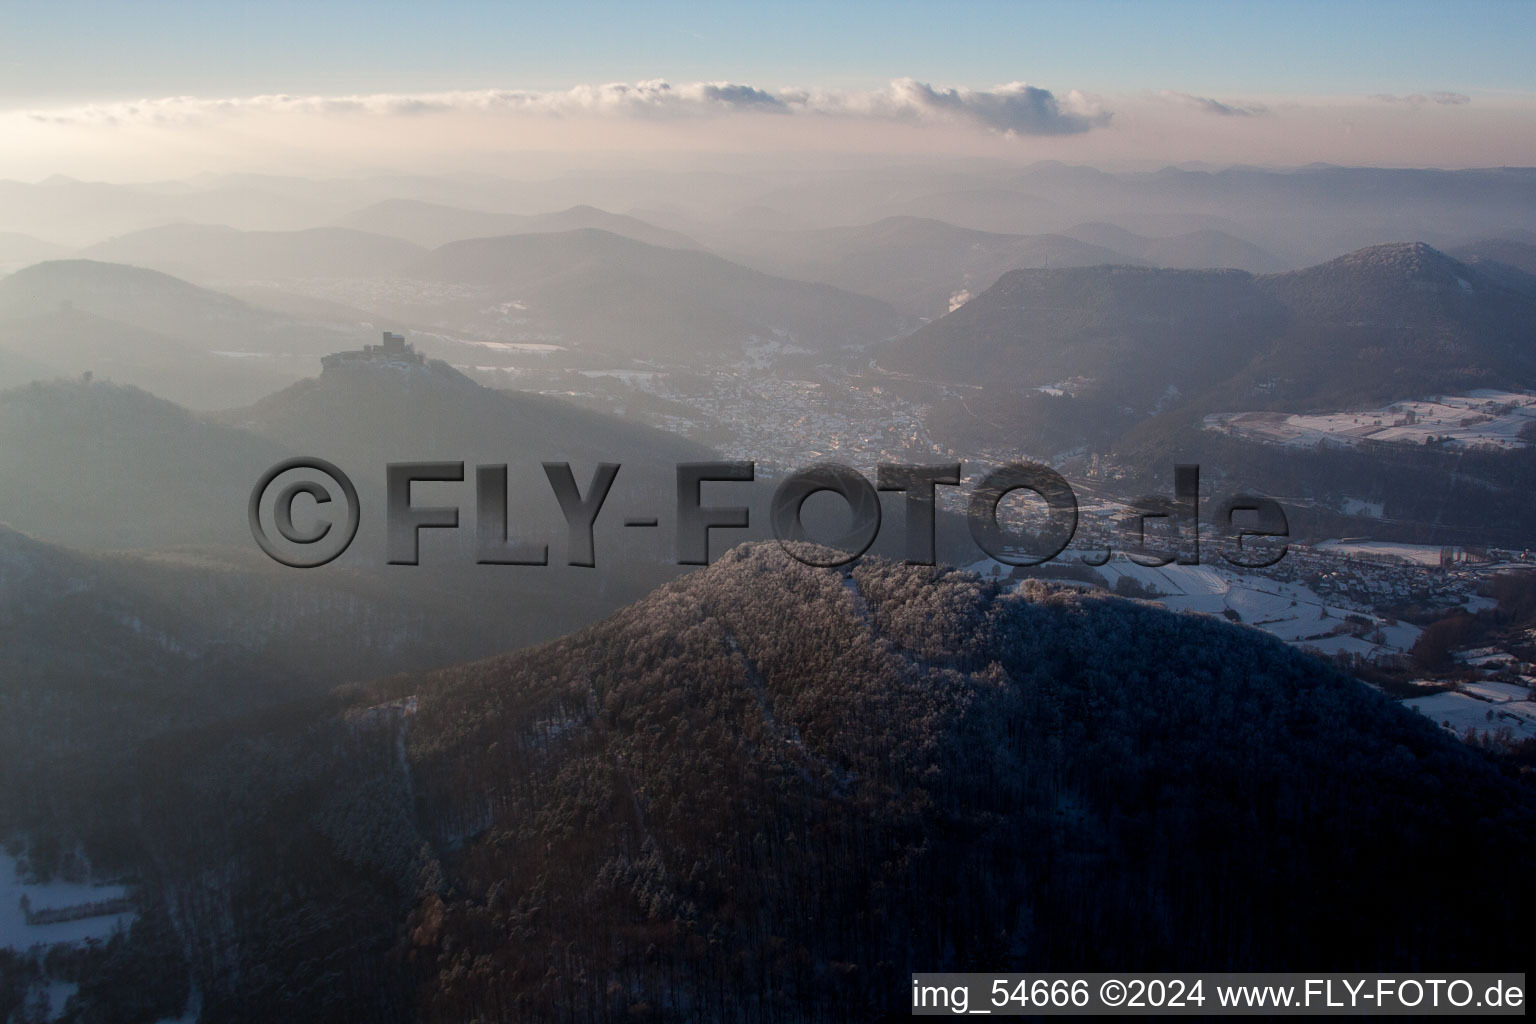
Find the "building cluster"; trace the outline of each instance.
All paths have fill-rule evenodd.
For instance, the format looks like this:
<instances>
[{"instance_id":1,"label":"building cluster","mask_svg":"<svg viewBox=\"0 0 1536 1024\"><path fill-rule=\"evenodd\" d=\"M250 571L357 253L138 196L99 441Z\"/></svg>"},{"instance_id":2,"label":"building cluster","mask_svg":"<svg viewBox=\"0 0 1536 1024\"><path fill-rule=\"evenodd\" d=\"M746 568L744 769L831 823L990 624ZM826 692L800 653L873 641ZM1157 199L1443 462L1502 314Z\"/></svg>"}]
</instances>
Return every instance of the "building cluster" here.
<instances>
[{"instance_id":1,"label":"building cluster","mask_svg":"<svg viewBox=\"0 0 1536 1024\"><path fill-rule=\"evenodd\" d=\"M1411 605L1434 606L1466 605L1472 611L1484 606L1486 601L1475 594L1481 584L1497 573L1531 568L1530 562L1515 552L1490 552L1490 557L1481 561L1424 557L1424 561L1366 558L1335 547L1291 544L1285 557L1272 567L1252 571L1278 581L1303 584L1322 596L1361 607L1390 608Z\"/></svg>"},{"instance_id":2,"label":"building cluster","mask_svg":"<svg viewBox=\"0 0 1536 1024\"><path fill-rule=\"evenodd\" d=\"M361 363L392 364L406 366L424 365L425 358L406 342L403 335L385 331L379 345L365 345L362 349L337 352L322 357L322 367L329 369L344 365Z\"/></svg>"}]
</instances>

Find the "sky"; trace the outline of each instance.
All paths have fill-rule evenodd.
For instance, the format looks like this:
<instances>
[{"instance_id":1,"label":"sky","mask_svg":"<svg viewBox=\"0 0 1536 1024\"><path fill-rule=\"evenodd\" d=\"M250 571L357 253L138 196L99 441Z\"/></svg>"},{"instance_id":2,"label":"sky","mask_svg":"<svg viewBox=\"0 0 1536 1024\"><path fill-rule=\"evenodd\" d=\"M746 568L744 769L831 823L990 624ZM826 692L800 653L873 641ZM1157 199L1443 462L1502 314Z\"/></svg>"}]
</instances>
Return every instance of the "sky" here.
<instances>
[{"instance_id":1,"label":"sky","mask_svg":"<svg viewBox=\"0 0 1536 1024\"><path fill-rule=\"evenodd\" d=\"M62 173L108 180L246 167L270 170L393 166L405 170L453 152L479 169L491 169L521 150L569 152L878 152L1145 164L1199 161L1298 165L1317 161L1422 166L1536 164L1536 2L1342 3L927 3L623 4L183 2L96 3L56 0L45 4L8 4L0 47L0 176L29 177Z\"/></svg>"}]
</instances>

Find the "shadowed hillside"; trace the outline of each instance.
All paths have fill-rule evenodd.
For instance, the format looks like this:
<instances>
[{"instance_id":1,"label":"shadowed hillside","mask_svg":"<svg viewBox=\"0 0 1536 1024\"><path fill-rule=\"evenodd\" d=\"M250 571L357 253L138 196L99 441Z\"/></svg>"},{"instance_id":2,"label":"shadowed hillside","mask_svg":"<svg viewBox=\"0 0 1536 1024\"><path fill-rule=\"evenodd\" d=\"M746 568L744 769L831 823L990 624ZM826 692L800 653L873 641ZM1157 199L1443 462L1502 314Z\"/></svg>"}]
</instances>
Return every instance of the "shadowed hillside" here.
<instances>
[{"instance_id":1,"label":"shadowed hillside","mask_svg":"<svg viewBox=\"0 0 1536 1024\"><path fill-rule=\"evenodd\" d=\"M424 614L419 595L397 592L358 574L295 574L258 559L186 552L153 556L85 553L47 544L0 524L0 638L7 655L0 721L0 773L7 777L5 814L37 797L18 789L20 772L36 782L66 762L81 775L121 762L148 737L241 715L253 709L326 692L342 680L365 680L410 664L423 668L448 662L467 647L495 650L486 621L462 607L457 622Z\"/></svg>"},{"instance_id":2,"label":"shadowed hillside","mask_svg":"<svg viewBox=\"0 0 1536 1024\"><path fill-rule=\"evenodd\" d=\"M1285 378L1280 391L1305 395L1318 407L1330 401L1385 400L1438 390L1455 390L1481 385L1526 384L1536 378L1536 299L1510 291L1476 270L1422 243L1404 243L1367 248L1313 268L1259 279L1260 287L1292 311L1296 320L1267 359L1261 360L1254 373L1272 372Z\"/></svg>"},{"instance_id":3,"label":"shadowed hillside","mask_svg":"<svg viewBox=\"0 0 1536 1024\"><path fill-rule=\"evenodd\" d=\"M880 368L923 380L985 386L985 393L968 397L964 409L940 409L940 430L955 432L1007 425L1056 448L1111 441L1161 415L1183 426L1209 412L1246 409L1335 410L1479 387L1527 387L1536 383L1536 298L1420 243L1372 247L1306 270L1255 277L1239 271L1181 271L1110 267L1015 271L946 317L881 349Z\"/></svg>"},{"instance_id":4,"label":"shadowed hillside","mask_svg":"<svg viewBox=\"0 0 1536 1024\"><path fill-rule=\"evenodd\" d=\"M343 1013L388 1019L653 1020L841 1020L901 1006L910 970L1190 969L1411 970L1506 963L1520 946L1528 899L1487 900L1477 872L1439 872L1432 887L1415 884L1425 864L1519 863L1532 852L1533 797L1426 720L1250 628L1032 585L1011 595L971 574L864 562L850 573L805 568L768 545L742 548L590 629L540 648L421 677L400 677L347 699L351 709L287 714L146 752L145 768L167 785L144 810L143 836L158 867L152 889L174 902L204 1011L225 1019L327 1019Z\"/></svg>"},{"instance_id":5,"label":"shadowed hillside","mask_svg":"<svg viewBox=\"0 0 1536 1024\"><path fill-rule=\"evenodd\" d=\"M250 535L243 513L250 487L263 471L291 452L281 446L245 432L209 422L176 405L129 386L77 379L34 383L0 393L0 520L43 539L78 547L141 548L206 543L250 544Z\"/></svg>"},{"instance_id":6,"label":"shadowed hillside","mask_svg":"<svg viewBox=\"0 0 1536 1024\"><path fill-rule=\"evenodd\" d=\"M423 549L444 552L425 559L427 564L455 565L481 581L495 577L539 580L563 571L567 528L542 466L543 462L569 462L581 493L586 494L598 463L617 463L621 467L597 524L607 574L582 572L586 585L612 584L619 565L670 563L677 463L706 460L710 450L685 439L540 394L492 389L479 385L445 363L434 360L417 366L358 361L327 367L317 378L305 379L246 408L218 415L218 420L291 450L320 454L357 478L364 506L382 511L385 468L391 462L440 461L466 464L463 484L437 486L462 507L463 529L444 539L427 530ZM544 573L474 567L476 465L508 466L508 529L514 534L550 542L552 568ZM383 515L364 521L357 546L381 563ZM623 516L656 514L663 525L640 536L623 532ZM649 574L646 589L661 578ZM463 545L454 555L448 541Z\"/></svg>"}]
</instances>

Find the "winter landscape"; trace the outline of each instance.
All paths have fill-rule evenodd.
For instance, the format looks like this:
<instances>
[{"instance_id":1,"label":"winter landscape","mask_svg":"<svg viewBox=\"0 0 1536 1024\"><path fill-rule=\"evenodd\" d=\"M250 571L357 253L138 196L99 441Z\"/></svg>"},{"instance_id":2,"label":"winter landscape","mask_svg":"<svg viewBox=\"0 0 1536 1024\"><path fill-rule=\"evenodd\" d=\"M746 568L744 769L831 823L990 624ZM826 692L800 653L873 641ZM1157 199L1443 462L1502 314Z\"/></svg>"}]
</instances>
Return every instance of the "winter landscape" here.
<instances>
[{"instance_id":1,"label":"winter landscape","mask_svg":"<svg viewBox=\"0 0 1536 1024\"><path fill-rule=\"evenodd\" d=\"M1536 21L1526 8L1488 3L1470 20L1429 5L1218 9L1169 4L977 6L964 26L937 8L696 12L668 4L514 14L463 3L377 14L339 3L271 12L231 5L19 11L0 60L0 928L0 1021L419 1021L841 1022L903 1018L914 972L1520 971L1532 906L1517 884L1490 900L1487 878L1526 869L1536 848L1536 88L1526 49Z\"/></svg>"}]
</instances>

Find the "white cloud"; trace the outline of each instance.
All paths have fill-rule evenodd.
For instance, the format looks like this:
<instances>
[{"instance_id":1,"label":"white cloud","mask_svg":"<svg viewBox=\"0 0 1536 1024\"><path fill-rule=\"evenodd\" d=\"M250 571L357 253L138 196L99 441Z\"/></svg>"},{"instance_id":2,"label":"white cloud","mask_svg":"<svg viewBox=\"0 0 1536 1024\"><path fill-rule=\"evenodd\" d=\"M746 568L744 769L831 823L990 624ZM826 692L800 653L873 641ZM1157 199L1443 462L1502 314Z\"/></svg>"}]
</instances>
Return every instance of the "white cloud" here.
<instances>
[{"instance_id":1,"label":"white cloud","mask_svg":"<svg viewBox=\"0 0 1536 1024\"><path fill-rule=\"evenodd\" d=\"M715 116L733 113L807 114L905 122L954 122L1002 135L1060 135L1081 133L1108 122L1111 115L1082 93L1072 92L1061 102L1048 90L1016 81L987 90L940 88L911 79L900 79L881 89L858 91L787 89L776 92L734 82L701 82L674 85L664 80L579 86L559 91L494 90L340 96L296 96L281 94L211 99L184 96L80 106L61 110L24 112L36 123L66 125L183 124L255 114L297 114L315 116L424 116L453 113L580 117L656 118Z\"/></svg>"},{"instance_id":2,"label":"white cloud","mask_svg":"<svg viewBox=\"0 0 1536 1024\"><path fill-rule=\"evenodd\" d=\"M1077 134L1107 123L1112 116L1079 92L1068 93L1067 103L1059 102L1051 91L1016 81L987 90L940 88L908 78L894 81L885 89L860 92L787 90L782 96L791 107L822 114L914 121L957 121L1003 135L1054 135Z\"/></svg>"},{"instance_id":3,"label":"white cloud","mask_svg":"<svg viewBox=\"0 0 1536 1024\"><path fill-rule=\"evenodd\" d=\"M1186 161L1291 165L1315 162L1404 166L1528 166L1536 162L1536 95L1483 93L1464 103L1453 94L1393 97L1290 95L1205 96L1153 90L1100 97L1077 91L1052 92L1022 83L958 90L902 79L867 89L766 88L742 83L641 81L547 91L513 90L325 95L274 94L232 98L182 97L0 111L0 177L42 178L55 173L126 180L173 177L210 170L256 170L279 174L371 174L381 169L436 173L446 168L501 173L537 157L553 166L576 166L578 154L629 155L664 163L680 154L857 154L974 156L995 159L1057 160L1139 168Z\"/></svg>"}]
</instances>

